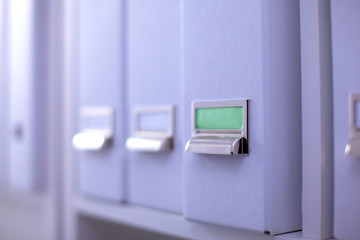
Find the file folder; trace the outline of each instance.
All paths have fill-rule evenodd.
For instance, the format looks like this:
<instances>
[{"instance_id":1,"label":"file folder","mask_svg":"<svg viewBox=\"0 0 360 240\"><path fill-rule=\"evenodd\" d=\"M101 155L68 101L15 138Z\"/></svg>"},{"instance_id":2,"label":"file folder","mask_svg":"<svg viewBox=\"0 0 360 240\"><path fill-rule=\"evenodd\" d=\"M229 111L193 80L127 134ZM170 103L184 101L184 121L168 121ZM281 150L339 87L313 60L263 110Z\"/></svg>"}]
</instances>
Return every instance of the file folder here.
<instances>
[{"instance_id":1,"label":"file folder","mask_svg":"<svg viewBox=\"0 0 360 240\"><path fill-rule=\"evenodd\" d=\"M7 162L8 176L8 183L11 188L24 191L42 191L46 186L46 157L47 151L46 130L46 69L39 67L45 65L46 59L39 49L39 48L47 34L43 19L38 14L38 9L34 1L30 0L23 1L15 0L9 2L9 15L8 42L9 46L8 50L9 108L9 129L4 131L9 142L9 149ZM46 50L46 45L41 48Z\"/></svg>"},{"instance_id":2,"label":"file folder","mask_svg":"<svg viewBox=\"0 0 360 240\"><path fill-rule=\"evenodd\" d=\"M331 1L331 30L332 53L333 114L334 118L333 126L334 162L334 198L333 233L334 239L357 239L360 233L360 210L359 206L360 198L360 189L357 187L360 183L360 126L359 122L360 111L359 107L360 97L360 81L359 83L360 72L358 67L360 54L360 32L357 27L360 17L357 13L360 9L360 2L356 1L349 1L343 2Z\"/></svg>"},{"instance_id":3,"label":"file folder","mask_svg":"<svg viewBox=\"0 0 360 240\"><path fill-rule=\"evenodd\" d=\"M169 121L171 116L164 117L156 116L156 112L140 119L139 126L135 126L136 122L133 118L133 111L139 108L152 108L158 106L174 106L173 144L169 142L167 136L164 135L157 139L150 134L142 138L141 135L134 136L134 131L130 131L128 137L130 137L127 143L130 150L128 152L129 202L160 209L176 212L182 212L182 164L183 146L181 136L182 131L181 106L181 20L180 12L181 8L181 1L165 1L161 0L149 1L133 0L128 2L128 87L129 113L128 120L132 129L154 130L158 132L162 127L166 131L170 130Z\"/></svg>"},{"instance_id":4,"label":"file folder","mask_svg":"<svg viewBox=\"0 0 360 240\"><path fill-rule=\"evenodd\" d=\"M298 1L242 1L232 0L224 2L195 0L184 2L183 14L184 18L183 32L184 60L184 114L185 124L183 142L188 142L190 148L184 155L185 208L184 213L188 219L253 230L272 235L301 229L301 125L300 54L299 5ZM238 99L248 99L248 154L231 154L233 149L239 149L236 136L231 139L200 139L193 134L194 115L191 105L198 102L232 101ZM227 111L201 110L198 115L202 118L210 114L215 122L200 120L196 124L196 131L205 128L213 128L227 130L242 129L242 123L230 121L235 115L239 120L241 116L234 109Z\"/></svg>"},{"instance_id":5,"label":"file folder","mask_svg":"<svg viewBox=\"0 0 360 240\"><path fill-rule=\"evenodd\" d=\"M84 1L79 4L79 84L78 88L79 100L78 110L79 114L78 135L72 140L79 143L78 175L79 191L85 196L114 201L123 201L125 196L124 141L125 134L124 123L124 75L123 71L124 61L123 56L124 30L123 26L124 16L124 10L123 1L112 0L104 2L100 1ZM84 117L83 110L87 111L88 121L94 121L94 123L87 126L80 122ZM98 145L99 141L106 141L111 137L111 143L103 147L103 144ZM113 121L109 131L104 121ZM84 139L93 140L84 144ZM100 120L100 125L95 122Z\"/></svg>"},{"instance_id":6,"label":"file folder","mask_svg":"<svg viewBox=\"0 0 360 240\"><path fill-rule=\"evenodd\" d=\"M3 126L4 131L9 131L8 124L8 89L7 89L9 81L6 72L7 74L6 68L8 61L6 58L6 48L7 50L6 43L7 43L6 38L6 28L5 28L7 20L7 10L5 7L4 0L0 4L0 125ZM6 165L7 165L8 153L9 146L8 145L8 135L5 133L0 135L0 184L5 186L7 179L8 172Z\"/></svg>"}]
</instances>

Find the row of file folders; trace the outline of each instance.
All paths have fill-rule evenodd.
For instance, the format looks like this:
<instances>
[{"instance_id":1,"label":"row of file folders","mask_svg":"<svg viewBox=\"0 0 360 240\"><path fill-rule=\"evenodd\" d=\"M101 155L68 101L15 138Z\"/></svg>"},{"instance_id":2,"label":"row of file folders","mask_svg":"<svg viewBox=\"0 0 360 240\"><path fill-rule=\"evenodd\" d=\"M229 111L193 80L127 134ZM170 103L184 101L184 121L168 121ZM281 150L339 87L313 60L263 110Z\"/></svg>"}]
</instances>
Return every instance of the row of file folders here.
<instances>
[{"instance_id":1,"label":"row of file folders","mask_svg":"<svg viewBox=\"0 0 360 240\"><path fill-rule=\"evenodd\" d=\"M182 214L189 219L277 234L301 229L301 120L299 7L297 1L272 1L271 5L261 1L245 1L231 0L223 2L209 1L149 1L131 0L126 6L119 0L107 1L81 1L79 8L78 82L77 87L79 121L72 141L75 149L79 151L77 162L77 178L78 190L82 195L101 201L124 201ZM37 174L28 174L17 170L30 168L33 163L26 151L33 151L32 159L36 159L36 141L32 141L41 126L39 112L26 110L37 104L25 101L21 104L26 107L12 112L10 122L20 122L14 131L17 137L11 150L10 177L12 184L25 187L37 187L33 179ZM13 80L14 92L24 79L24 74L14 68ZM36 81L29 85L24 98L35 99L37 89ZM14 60L22 58L19 51L10 52ZM26 138L21 141L22 134L32 126L39 126L25 133ZM19 30L12 33L14 38L22 34ZM20 100L15 97L10 101L17 105ZM33 122L21 121L26 118Z\"/></svg>"},{"instance_id":2,"label":"row of file folders","mask_svg":"<svg viewBox=\"0 0 360 240\"><path fill-rule=\"evenodd\" d=\"M301 229L301 137L300 60L299 39L298 5L293 3L277 3L267 9L268 17L288 24L277 26L277 31L287 31L286 35L271 33L270 28L262 22L263 12L261 2L243 1L230 1L228 5L218 6L214 3L207 3L209 9L204 11L204 1L198 1L186 7L181 16L181 1L130 1L127 7L127 30L124 32L121 15L123 10L120 2L114 0L106 2L84 2L80 10L79 59L79 108L80 122L78 132L73 139L76 148L82 149L79 158L79 190L83 195L133 203L183 214L186 218L275 234ZM295 14L274 13L271 8L282 7Z\"/></svg>"}]
</instances>

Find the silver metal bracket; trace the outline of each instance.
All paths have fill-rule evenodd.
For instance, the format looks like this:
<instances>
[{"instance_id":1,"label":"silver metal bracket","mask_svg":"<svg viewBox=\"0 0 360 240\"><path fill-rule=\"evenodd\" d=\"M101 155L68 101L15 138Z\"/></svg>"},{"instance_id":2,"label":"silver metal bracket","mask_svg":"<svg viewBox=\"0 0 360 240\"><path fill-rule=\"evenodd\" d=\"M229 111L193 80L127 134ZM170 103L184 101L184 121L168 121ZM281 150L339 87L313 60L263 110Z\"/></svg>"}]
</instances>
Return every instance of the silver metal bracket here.
<instances>
[{"instance_id":1,"label":"silver metal bracket","mask_svg":"<svg viewBox=\"0 0 360 240\"><path fill-rule=\"evenodd\" d=\"M187 143L185 149L188 152L203 154L235 155L236 154L249 154L248 139L248 100L244 99L240 100L229 100L217 101L195 102L192 103L192 138ZM225 127L216 129L215 127L208 128L201 128L197 127L197 109L211 108L212 109L218 109L235 108L233 107L242 109L242 116L233 115L233 120L241 122L242 120L242 127L240 128ZM221 110L217 113L221 114ZM209 116L209 121L212 116ZM227 116L223 116L224 119Z\"/></svg>"},{"instance_id":2,"label":"silver metal bracket","mask_svg":"<svg viewBox=\"0 0 360 240\"><path fill-rule=\"evenodd\" d=\"M79 150L94 151L98 151L104 148L110 142L113 137L114 129L114 111L111 107L105 106L95 106L91 107L85 107L81 110L80 115L80 132L74 135L72 142L75 149Z\"/></svg>"},{"instance_id":3,"label":"silver metal bracket","mask_svg":"<svg viewBox=\"0 0 360 240\"><path fill-rule=\"evenodd\" d=\"M355 157L360 158L360 126L357 126L356 121L356 105L360 100L360 93L353 93L349 95L349 140L347 145L346 146L345 150L345 154L351 156Z\"/></svg>"},{"instance_id":4,"label":"silver metal bracket","mask_svg":"<svg viewBox=\"0 0 360 240\"><path fill-rule=\"evenodd\" d=\"M246 139L243 137L226 138L216 137L193 137L187 142L186 151L194 153L207 154L219 154L223 155L242 154L247 154L248 152Z\"/></svg>"},{"instance_id":5,"label":"silver metal bracket","mask_svg":"<svg viewBox=\"0 0 360 240\"><path fill-rule=\"evenodd\" d=\"M160 152L171 151L173 148L174 122L174 106L156 106L154 107L139 107L134 109L133 122L133 131L132 136L127 139L126 144L127 149L131 151L150 152ZM141 118L146 116L143 121L146 121L142 123ZM144 126L140 126L143 124Z\"/></svg>"},{"instance_id":6,"label":"silver metal bracket","mask_svg":"<svg viewBox=\"0 0 360 240\"><path fill-rule=\"evenodd\" d=\"M131 137L127 139L126 144L127 148L130 150L134 151L155 152L159 152L168 151L172 149L173 147L173 139L169 137L170 138L148 138L142 137L144 138L136 137Z\"/></svg>"}]
</instances>

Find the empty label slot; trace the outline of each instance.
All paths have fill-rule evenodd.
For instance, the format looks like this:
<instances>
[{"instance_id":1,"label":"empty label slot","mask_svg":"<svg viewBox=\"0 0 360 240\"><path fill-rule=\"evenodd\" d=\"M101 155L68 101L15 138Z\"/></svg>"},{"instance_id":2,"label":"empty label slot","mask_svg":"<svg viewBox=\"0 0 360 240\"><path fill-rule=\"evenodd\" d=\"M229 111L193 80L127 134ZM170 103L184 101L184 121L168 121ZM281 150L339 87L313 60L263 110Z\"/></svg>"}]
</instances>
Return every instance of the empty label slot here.
<instances>
[{"instance_id":1,"label":"empty label slot","mask_svg":"<svg viewBox=\"0 0 360 240\"><path fill-rule=\"evenodd\" d=\"M110 124L109 117L107 116L89 116L84 119L84 125L85 129L108 129Z\"/></svg>"},{"instance_id":2,"label":"empty label slot","mask_svg":"<svg viewBox=\"0 0 360 240\"><path fill-rule=\"evenodd\" d=\"M168 131L171 129L171 125L170 121L171 121L169 112L157 112L155 113L142 113L138 115L138 127L137 125L138 130L143 131Z\"/></svg>"}]
</instances>

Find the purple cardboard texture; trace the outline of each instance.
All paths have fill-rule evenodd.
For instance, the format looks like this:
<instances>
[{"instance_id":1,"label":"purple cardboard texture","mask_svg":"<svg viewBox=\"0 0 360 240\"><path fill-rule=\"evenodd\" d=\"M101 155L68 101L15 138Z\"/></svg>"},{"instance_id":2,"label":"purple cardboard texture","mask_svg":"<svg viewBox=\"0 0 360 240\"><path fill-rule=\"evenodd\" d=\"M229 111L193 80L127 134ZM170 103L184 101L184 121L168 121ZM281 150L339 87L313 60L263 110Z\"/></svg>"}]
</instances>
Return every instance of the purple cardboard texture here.
<instances>
[{"instance_id":1,"label":"purple cardboard texture","mask_svg":"<svg viewBox=\"0 0 360 240\"><path fill-rule=\"evenodd\" d=\"M334 237L337 239L358 239L360 234L360 210L359 206L360 200L360 158L345 156L344 151L349 138L349 121L348 98L348 93L360 93L360 70L359 66L360 58L360 32L358 26L360 19L359 11L360 9L360 2L355 0L350 1L331 1L332 42L333 52L333 82L334 104Z\"/></svg>"},{"instance_id":2,"label":"purple cardboard texture","mask_svg":"<svg viewBox=\"0 0 360 240\"><path fill-rule=\"evenodd\" d=\"M185 128L183 140L185 142L191 138L191 102L195 100L240 99L249 99L248 117L250 154L229 156L204 155L188 153L184 154L185 214L186 218L260 231L268 230L270 234L274 234L301 229L301 122L299 2L282 0L270 1L251 0L205 1L184 1L183 19L184 23L184 100Z\"/></svg>"},{"instance_id":3,"label":"purple cardboard texture","mask_svg":"<svg viewBox=\"0 0 360 240\"><path fill-rule=\"evenodd\" d=\"M129 111L128 118L130 122L129 127L133 128L132 116L134 108L141 106L151 107L161 105L171 105L175 107L175 122L174 149L169 152L158 153L130 152L128 156L129 198L130 202L175 212L182 212L183 187L182 182L182 159L184 146L182 141L183 123L181 115L181 7L180 1L156 0L152 1L132 0L128 2L128 50L127 54L128 66L128 96Z\"/></svg>"},{"instance_id":4,"label":"purple cardboard texture","mask_svg":"<svg viewBox=\"0 0 360 240\"><path fill-rule=\"evenodd\" d=\"M4 132L8 142L8 160L6 164L8 172L8 184L13 188L28 191L44 191L47 185L46 176L46 157L47 151L46 130L46 109L47 73L43 66L47 66L47 60L45 52L48 50L44 41L46 34L47 36L45 15L37 13L42 9L33 1L28 1L24 2L16 1L10 1L8 7L8 17L9 25L7 29L8 39L8 52L7 56L8 64L8 98L9 130ZM45 2L42 6L46 6Z\"/></svg>"},{"instance_id":5,"label":"purple cardboard texture","mask_svg":"<svg viewBox=\"0 0 360 240\"><path fill-rule=\"evenodd\" d=\"M123 39L122 25L123 19L123 10L122 1L114 0L104 2L93 0L88 1L80 1L79 48L79 84L78 88L79 96L79 113L82 107L100 106L99 105L112 107L115 112L115 131L111 146L100 151L96 152L83 151L79 155L79 162L78 164L80 192L86 195L110 200L119 201L124 199L125 178L124 161L124 139L125 135L123 126L124 122L123 112L124 108L123 90L123 85L124 81L122 69L123 63L122 55Z\"/></svg>"}]
</instances>

